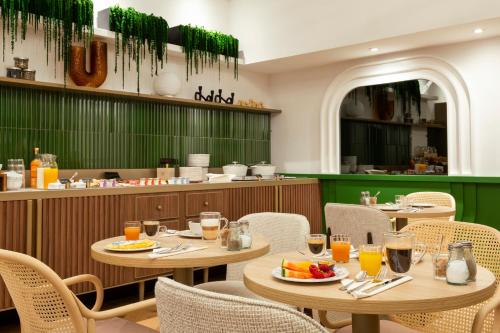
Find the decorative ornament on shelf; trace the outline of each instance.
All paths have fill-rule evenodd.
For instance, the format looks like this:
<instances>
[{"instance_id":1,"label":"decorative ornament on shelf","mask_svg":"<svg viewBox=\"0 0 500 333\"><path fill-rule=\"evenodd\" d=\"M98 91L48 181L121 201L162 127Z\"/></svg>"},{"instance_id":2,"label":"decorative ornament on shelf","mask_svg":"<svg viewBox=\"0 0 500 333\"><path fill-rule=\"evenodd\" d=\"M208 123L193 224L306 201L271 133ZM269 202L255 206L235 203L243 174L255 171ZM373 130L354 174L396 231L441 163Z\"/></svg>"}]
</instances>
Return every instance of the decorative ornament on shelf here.
<instances>
[{"instance_id":1,"label":"decorative ornament on shelf","mask_svg":"<svg viewBox=\"0 0 500 333\"><path fill-rule=\"evenodd\" d=\"M230 97L224 98L222 96L222 89L218 89L218 94L214 96L214 90L211 90L210 94L206 96L203 96L202 91L202 86L198 86L198 90L199 91L195 92L194 99L196 100L219 103L232 104L234 103L234 92L232 92Z\"/></svg>"},{"instance_id":2,"label":"decorative ornament on shelf","mask_svg":"<svg viewBox=\"0 0 500 333\"><path fill-rule=\"evenodd\" d=\"M158 95L172 97L176 96L180 92L181 88L181 81L175 73L168 72L164 72L159 74L154 80L153 86L154 90Z\"/></svg>"},{"instance_id":3,"label":"decorative ornament on shelf","mask_svg":"<svg viewBox=\"0 0 500 333\"><path fill-rule=\"evenodd\" d=\"M140 92L140 67L142 62L146 57L146 48L151 60L151 76L158 73L158 62L162 68L167 59L168 22L161 17L138 12L132 8L123 9L117 5L109 8L109 22L110 30L115 32L115 73L117 72L118 66L118 57L121 51L122 83L123 88L125 80L124 76L125 68L125 53L128 53L128 68L130 71L130 60L133 59L136 65L137 77L137 92Z\"/></svg>"},{"instance_id":4,"label":"decorative ornament on shelf","mask_svg":"<svg viewBox=\"0 0 500 333\"><path fill-rule=\"evenodd\" d=\"M262 102L251 99L247 100L238 100L236 104L240 106L250 107L257 108L264 108L264 103Z\"/></svg>"},{"instance_id":5,"label":"decorative ornament on shelf","mask_svg":"<svg viewBox=\"0 0 500 333\"><path fill-rule=\"evenodd\" d=\"M232 92L230 97L227 97L225 100L222 96L222 89L219 89L218 92L218 96L217 94L214 98L214 102L218 103L222 103L223 102L227 104L233 104L234 100L234 92Z\"/></svg>"},{"instance_id":6,"label":"decorative ornament on shelf","mask_svg":"<svg viewBox=\"0 0 500 333\"><path fill-rule=\"evenodd\" d=\"M88 46L93 34L93 4L92 0L67 0L63 1L59 0L0 0L0 9L2 22L3 46L3 61L5 59L6 34L10 35L11 52L13 50L18 38L18 27L20 22L21 40L26 40L27 23L33 24L36 32L41 24L43 28L44 34L44 44L46 51L46 60L48 65L50 49L53 48L54 54L54 62L62 60L64 63L64 79L66 84L66 74L69 70L71 42L76 41L83 41L84 45Z\"/></svg>"},{"instance_id":7,"label":"decorative ornament on shelf","mask_svg":"<svg viewBox=\"0 0 500 333\"><path fill-rule=\"evenodd\" d=\"M219 79L220 77L220 56L223 56L228 69L231 59L234 64L233 70L234 74L234 78L238 78L239 41L231 35L224 34L217 32L205 30L205 28L188 25L180 25L169 29L169 36L171 44L176 44L182 46L186 61L186 81L193 72L193 68L196 75L203 70L205 66L213 67L213 65L217 63L219 67Z\"/></svg>"},{"instance_id":8,"label":"decorative ornament on shelf","mask_svg":"<svg viewBox=\"0 0 500 333\"><path fill-rule=\"evenodd\" d=\"M79 86L98 87L106 80L107 74L107 43L100 41L92 41L90 49L90 72L87 73L85 59L86 49L80 46L72 46L71 50L70 75L75 84Z\"/></svg>"}]
</instances>

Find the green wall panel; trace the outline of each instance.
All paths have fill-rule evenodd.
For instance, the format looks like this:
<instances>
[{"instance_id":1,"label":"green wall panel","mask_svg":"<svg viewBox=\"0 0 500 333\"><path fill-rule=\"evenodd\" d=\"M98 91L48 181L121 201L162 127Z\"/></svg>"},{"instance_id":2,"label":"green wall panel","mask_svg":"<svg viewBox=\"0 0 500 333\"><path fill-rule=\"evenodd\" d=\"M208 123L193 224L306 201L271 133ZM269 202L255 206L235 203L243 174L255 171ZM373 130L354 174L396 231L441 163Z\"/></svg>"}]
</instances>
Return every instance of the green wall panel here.
<instances>
[{"instance_id":1,"label":"green wall panel","mask_svg":"<svg viewBox=\"0 0 500 333\"><path fill-rule=\"evenodd\" d=\"M500 177L465 177L443 176L408 176L402 175L398 176L382 175L342 175L320 174L289 174L300 177L320 178L323 207L327 202L350 203L359 203L360 192L368 190L371 194L380 191L379 202L394 201L395 194L406 194L419 191L437 191L450 193L456 199L456 220L479 223L493 227L500 230L500 215L498 211L498 202L500 198Z\"/></svg>"},{"instance_id":2,"label":"green wall panel","mask_svg":"<svg viewBox=\"0 0 500 333\"><path fill-rule=\"evenodd\" d=\"M270 115L262 114L152 102L145 102L124 97L91 96L91 95L60 91L49 91L27 88L0 86L0 163L6 163L7 158L24 158L26 162L32 159L31 149L37 145L42 151L57 154L60 168L150 168L158 166L159 157L175 157L185 164L189 153L211 153L211 166L220 166L235 160L248 164L264 160L270 161Z\"/></svg>"}]
</instances>

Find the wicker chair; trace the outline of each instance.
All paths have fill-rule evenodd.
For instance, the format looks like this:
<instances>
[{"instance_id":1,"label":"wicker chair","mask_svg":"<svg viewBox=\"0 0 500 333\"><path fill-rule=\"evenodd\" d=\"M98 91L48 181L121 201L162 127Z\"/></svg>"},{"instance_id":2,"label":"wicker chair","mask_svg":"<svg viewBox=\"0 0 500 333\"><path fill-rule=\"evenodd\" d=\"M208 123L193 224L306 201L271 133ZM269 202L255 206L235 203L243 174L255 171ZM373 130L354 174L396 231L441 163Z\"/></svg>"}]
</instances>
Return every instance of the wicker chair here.
<instances>
[{"instance_id":1,"label":"wicker chair","mask_svg":"<svg viewBox=\"0 0 500 333\"><path fill-rule=\"evenodd\" d=\"M351 238L351 244L356 247L362 244L366 244L368 231L372 234L372 239L374 244L383 244L383 233L391 230L391 223L387 215L375 208L357 205L332 203L325 204L325 217L326 227L330 230L331 234L348 234ZM351 314L340 312L332 312L318 311L314 310L313 315L316 320L320 320L326 323L330 328L341 328L351 323Z\"/></svg>"},{"instance_id":2,"label":"wicker chair","mask_svg":"<svg viewBox=\"0 0 500 333\"><path fill-rule=\"evenodd\" d=\"M395 315L390 318L408 327L424 332L440 333L448 332L461 333L459 332L488 333L500 332L500 287L496 293L489 301L465 308L435 313L422 313ZM473 250L477 263L495 273L497 281L497 287L500 281L500 232L490 227L478 224L459 222L428 221L415 223L407 226L402 230L414 232L419 241L434 240L436 234L443 234L445 244L459 240L469 240L473 242Z\"/></svg>"},{"instance_id":3,"label":"wicker chair","mask_svg":"<svg viewBox=\"0 0 500 333\"><path fill-rule=\"evenodd\" d=\"M161 333L173 332L178 333L209 332L251 333L292 332L324 333L328 332L317 322L297 311L281 305L268 302L212 292L186 286L167 278L160 277L156 283L155 292L158 302L158 314L160 321L160 329Z\"/></svg>"},{"instance_id":4,"label":"wicker chair","mask_svg":"<svg viewBox=\"0 0 500 333\"><path fill-rule=\"evenodd\" d=\"M391 225L390 220L386 214L375 208L357 205L345 204L329 203L325 205L325 215L326 227L330 229L332 234L347 234L351 236L351 244L356 247L367 242L367 232L372 233L373 244L383 244L383 233L391 230Z\"/></svg>"},{"instance_id":5,"label":"wicker chair","mask_svg":"<svg viewBox=\"0 0 500 333\"><path fill-rule=\"evenodd\" d=\"M43 263L28 255L0 249L0 275L3 279L11 296L19 316L23 333L68 332L82 333L93 332L150 333L154 331L143 326L115 317L124 315L134 311L152 307L156 304L155 298L148 300L104 311L99 311L103 300L103 288L100 280L95 276L86 274L73 277L62 280L54 271ZM92 282L96 290L96 301L93 308L89 309L78 300L68 287L75 284Z\"/></svg>"},{"instance_id":6,"label":"wicker chair","mask_svg":"<svg viewBox=\"0 0 500 333\"><path fill-rule=\"evenodd\" d=\"M448 193L442 192L415 192L407 195L406 197L410 202L415 203L429 203L437 205L442 206L450 207L454 209L456 208L456 203L454 197ZM454 221L456 216L449 216L451 217L432 218L433 221L439 221L437 220L448 221ZM409 223L412 223L420 221L425 221L430 219L409 219Z\"/></svg>"},{"instance_id":7,"label":"wicker chair","mask_svg":"<svg viewBox=\"0 0 500 333\"><path fill-rule=\"evenodd\" d=\"M258 213L246 215L239 220L249 220L249 229L252 234L260 234L266 237L270 243L271 247L269 254L303 249L305 246L305 239L310 229L308 220L304 216L295 214L273 213ZM243 283L243 269L247 262L232 264L227 265L226 281L215 281L196 285L196 288L232 295L259 299L263 299L246 288Z\"/></svg>"}]
</instances>

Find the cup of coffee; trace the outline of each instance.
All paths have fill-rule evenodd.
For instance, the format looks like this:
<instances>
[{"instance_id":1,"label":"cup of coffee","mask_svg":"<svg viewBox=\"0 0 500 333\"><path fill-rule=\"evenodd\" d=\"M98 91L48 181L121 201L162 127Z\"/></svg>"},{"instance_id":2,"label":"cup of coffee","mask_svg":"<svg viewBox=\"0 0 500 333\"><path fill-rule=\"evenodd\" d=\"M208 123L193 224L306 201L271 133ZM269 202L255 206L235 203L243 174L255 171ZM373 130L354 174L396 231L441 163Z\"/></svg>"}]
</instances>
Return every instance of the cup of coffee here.
<instances>
[{"instance_id":1,"label":"cup of coffee","mask_svg":"<svg viewBox=\"0 0 500 333\"><path fill-rule=\"evenodd\" d=\"M200 221L202 238L203 240L214 241L218 239L221 227L221 221L226 222L222 228L226 227L229 221L225 218L223 218L219 212L201 212L200 215Z\"/></svg>"},{"instance_id":2,"label":"cup of coffee","mask_svg":"<svg viewBox=\"0 0 500 333\"><path fill-rule=\"evenodd\" d=\"M388 264L392 272L396 274L403 274L409 271L412 263L412 254L415 247L415 234L408 232L386 232L384 235L384 243L387 261Z\"/></svg>"},{"instance_id":3,"label":"cup of coffee","mask_svg":"<svg viewBox=\"0 0 500 333\"><path fill-rule=\"evenodd\" d=\"M320 234L311 234L306 236L306 240L308 247L309 252L314 256L323 256L326 251L326 235Z\"/></svg>"},{"instance_id":4,"label":"cup of coffee","mask_svg":"<svg viewBox=\"0 0 500 333\"><path fill-rule=\"evenodd\" d=\"M143 227L145 234L149 237L154 238L158 237L158 236L160 232L166 232L167 228L166 226L162 226L159 221L143 221Z\"/></svg>"},{"instance_id":5,"label":"cup of coffee","mask_svg":"<svg viewBox=\"0 0 500 333\"><path fill-rule=\"evenodd\" d=\"M195 235L201 235L202 233L202 229L201 224L196 222L190 221L189 220L188 225L189 229L192 234Z\"/></svg>"}]
</instances>

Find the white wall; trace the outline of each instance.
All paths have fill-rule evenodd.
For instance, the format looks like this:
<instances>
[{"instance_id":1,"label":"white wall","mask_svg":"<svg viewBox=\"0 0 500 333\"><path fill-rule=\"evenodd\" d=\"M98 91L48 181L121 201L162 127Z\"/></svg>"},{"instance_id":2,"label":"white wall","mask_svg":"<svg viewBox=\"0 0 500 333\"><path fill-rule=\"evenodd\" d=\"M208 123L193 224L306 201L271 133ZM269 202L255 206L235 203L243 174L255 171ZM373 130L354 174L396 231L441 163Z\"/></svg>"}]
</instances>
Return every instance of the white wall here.
<instances>
[{"instance_id":1,"label":"white wall","mask_svg":"<svg viewBox=\"0 0 500 333\"><path fill-rule=\"evenodd\" d=\"M271 91L277 106L284 109L283 113L272 118L272 162L280 167L280 171L297 172L320 172L320 109L326 88L339 73L352 66L375 61L380 61L410 56L425 55L441 58L451 64L462 76L469 90L471 107L472 165L474 175L483 176L500 176L500 145L498 145L498 125L500 121L500 101L497 97L500 83L500 38L491 39L404 52L367 59L340 63L271 76Z\"/></svg>"},{"instance_id":2,"label":"white wall","mask_svg":"<svg viewBox=\"0 0 500 333\"><path fill-rule=\"evenodd\" d=\"M186 83L186 70L184 57L181 53L176 55L169 55L168 62L164 70L176 73L182 82L182 89L177 97L192 98L199 84L204 87L204 93L211 90L223 89L223 96L228 96L231 92L235 92L235 100L252 98L263 102L268 106L272 106L272 102L268 87L268 76L247 71L240 67L238 80L233 79L233 67L226 68L224 62L221 66L220 81L217 65L212 69L205 69L203 74L190 76ZM146 12L154 11L155 15L162 15L168 19L169 24L173 25L190 22L194 24L204 25L210 29L219 29L223 31L227 28L223 9L227 0L214 0L156 1L149 0L147 1L119 1L121 6L133 5L138 10ZM54 58L52 54L49 55L49 65L46 61L42 29L35 36L34 28L29 26L26 40L21 42L20 40L16 43L14 52L10 52L10 39L7 34L5 62L0 55L0 76L6 76L5 67L13 66L13 56L24 56L30 59L29 66L37 71L35 80L63 83L63 66L62 62L54 64ZM107 40L108 46L108 76L101 88L116 90L122 90L121 58L118 63L118 72L114 74L114 40ZM150 73L150 66L149 57L142 63L140 81L141 93L153 93L153 79ZM131 70L128 72L128 56L126 56L125 83L125 91L136 92L136 76L135 63L131 62ZM95 12L105 8L117 1L95 1ZM220 20L217 16L220 8L221 13ZM68 77L68 86L73 84ZM2 42L0 37L0 48L2 47ZM0 36L2 32L0 24Z\"/></svg>"},{"instance_id":3,"label":"white wall","mask_svg":"<svg viewBox=\"0 0 500 333\"><path fill-rule=\"evenodd\" d=\"M324 50L440 28L483 20L500 16L500 1L492 0L457 1L453 0L421 0L417 2L396 0L349 0L317 0L313 1L293 0L231 0L230 30L240 39L248 63L261 61Z\"/></svg>"}]
</instances>

